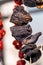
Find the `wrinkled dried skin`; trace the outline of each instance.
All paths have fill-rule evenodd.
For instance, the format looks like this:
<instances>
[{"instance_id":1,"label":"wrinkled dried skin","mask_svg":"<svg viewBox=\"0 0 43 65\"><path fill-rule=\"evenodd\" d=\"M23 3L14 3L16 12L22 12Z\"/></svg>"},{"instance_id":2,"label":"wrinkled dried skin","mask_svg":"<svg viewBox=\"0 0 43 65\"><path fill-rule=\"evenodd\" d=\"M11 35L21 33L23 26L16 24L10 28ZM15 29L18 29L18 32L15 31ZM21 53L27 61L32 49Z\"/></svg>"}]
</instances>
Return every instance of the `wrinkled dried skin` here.
<instances>
[{"instance_id":1,"label":"wrinkled dried skin","mask_svg":"<svg viewBox=\"0 0 43 65\"><path fill-rule=\"evenodd\" d=\"M32 31L32 29L30 25L25 25L23 26L12 26L10 29L12 33L12 36L16 38L16 39L21 41L29 35L31 35Z\"/></svg>"},{"instance_id":2,"label":"wrinkled dried skin","mask_svg":"<svg viewBox=\"0 0 43 65\"><path fill-rule=\"evenodd\" d=\"M22 6L16 6L11 17L10 22L11 22L17 25L26 25L27 23L32 21L32 19L29 13L28 13L24 10Z\"/></svg>"},{"instance_id":3,"label":"wrinkled dried skin","mask_svg":"<svg viewBox=\"0 0 43 65\"><path fill-rule=\"evenodd\" d=\"M32 44L36 43L38 39L41 35L43 33L39 32L33 35L31 35L27 37L23 40L22 44Z\"/></svg>"},{"instance_id":4,"label":"wrinkled dried skin","mask_svg":"<svg viewBox=\"0 0 43 65\"><path fill-rule=\"evenodd\" d=\"M29 51L34 49L38 47L34 44L30 44L25 46L24 45L21 49L20 47L20 51L22 51L24 53L28 53Z\"/></svg>"},{"instance_id":5,"label":"wrinkled dried skin","mask_svg":"<svg viewBox=\"0 0 43 65\"><path fill-rule=\"evenodd\" d=\"M29 7L35 7L36 5L36 4L35 0L23 0L23 4Z\"/></svg>"},{"instance_id":6,"label":"wrinkled dried skin","mask_svg":"<svg viewBox=\"0 0 43 65\"><path fill-rule=\"evenodd\" d=\"M38 54L32 54L31 57L31 63L33 63L39 60L41 56L41 51L40 50L36 53Z\"/></svg>"},{"instance_id":7,"label":"wrinkled dried skin","mask_svg":"<svg viewBox=\"0 0 43 65\"><path fill-rule=\"evenodd\" d=\"M37 49L33 50L32 50L26 53L24 57L24 59L25 59L30 62L30 56L31 58L31 63L33 63L37 61L41 56L41 51Z\"/></svg>"},{"instance_id":8,"label":"wrinkled dried skin","mask_svg":"<svg viewBox=\"0 0 43 65\"><path fill-rule=\"evenodd\" d=\"M29 7L36 7L37 6L39 8L43 8L43 0L23 0L23 4Z\"/></svg>"}]
</instances>

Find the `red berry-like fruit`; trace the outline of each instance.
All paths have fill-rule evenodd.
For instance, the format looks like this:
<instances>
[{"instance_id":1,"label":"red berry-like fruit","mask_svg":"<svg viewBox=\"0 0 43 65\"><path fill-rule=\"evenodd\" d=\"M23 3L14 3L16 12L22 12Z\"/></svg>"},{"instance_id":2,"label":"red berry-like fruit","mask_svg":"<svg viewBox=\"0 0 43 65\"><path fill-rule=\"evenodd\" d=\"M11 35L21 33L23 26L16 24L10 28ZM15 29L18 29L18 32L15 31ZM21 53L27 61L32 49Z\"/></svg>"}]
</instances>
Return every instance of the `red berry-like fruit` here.
<instances>
[{"instance_id":1,"label":"red berry-like fruit","mask_svg":"<svg viewBox=\"0 0 43 65\"><path fill-rule=\"evenodd\" d=\"M26 64L25 60L19 60L18 62L17 60L17 65L25 65Z\"/></svg>"},{"instance_id":2,"label":"red berry-like fruit","mask_svg":"<svg viewBox=\"0 0 43 65\"><path fill-rule=\"evenodd\" d=\"M14 40L13 42L13 46L14 45L16 49L20 49L22 45L21 41Z\"/></svg>"},{"instance_id":3,"label":"red berry-like fruit","mask_svg":"<svg viewBox=\"0 0 43 65\"><path fill-rule=\"evenodd\" d=\"M14 0L15 3L19 5L21 5L22 4L22 0Z\"/></svg>"},{"instance_id":4,"label":"red berry-like fruit","mask_svg":"<svg viewBox=\"0 0 43 65\"><path fill-rule=\"evenodd\" d=\"M1 33L3 37L6 33L5 30L1 29L0 31L0 35Z\"/></svg>"},{"instance_id":5,"label":"red berry-like fruit","mask_svg":"<svg viewBox=\"0 0 43 65\"><path fill-rule=\"evenodd\" d=\"M3 26L2 21L0 18L0 28L1 30Z\"/></svg>"},{"instance_id":6,"label":"red berry-like fruit","mask_svg":"<svg viewBox=\"0 0 43 65\"><path fill-rule=\"evenodd\" d=\"M6 32L5 30L2 30L2 34L3 36L7 33Z\"/></svg>"},{"instance_id":7,"label":"red berry-like fruit","mask_svg":"<svg viewBox=\"0 0 43 65\"><path fill-rule=\"evenodd\" d=\"M0 41L2 39L6 32L4 31L6 30L1 29L0 32Z\"/></svg>"},{"instance_id":8,"label":"red berry-like fruit","mask_svg":"<svg viewBox=\"0 0 43 65\"><path fill-rule=\"evenodd\" d=\"M4 42L0 41L0 51L4 50L3 49L3 43Z\"/></svg>"},{"instance_id":9,"label":"red berry-like fruit","mask_svg":"<svg viewBox=\"0 0 43 65\"><path fill-rule=\"evenodd\" d=\"M21 51L19 51L19 56L21 59L24 58L24 53Z\"/></svg>"}]
</instances>

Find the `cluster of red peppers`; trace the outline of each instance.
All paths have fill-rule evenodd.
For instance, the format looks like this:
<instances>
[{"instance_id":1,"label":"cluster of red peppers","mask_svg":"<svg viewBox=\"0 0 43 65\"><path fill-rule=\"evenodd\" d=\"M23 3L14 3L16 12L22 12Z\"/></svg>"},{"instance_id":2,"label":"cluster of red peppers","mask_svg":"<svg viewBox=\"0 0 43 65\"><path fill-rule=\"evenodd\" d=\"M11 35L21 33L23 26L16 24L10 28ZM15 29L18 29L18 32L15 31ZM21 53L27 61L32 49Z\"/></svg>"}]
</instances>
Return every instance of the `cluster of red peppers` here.
<instances>
[{"instance_id":1,"label":"cluster of red peppers","mask_svg":"<svg viewBox=\"0 0 43 65\"><path fill-rule=\"evenodd\" d=\"M0 11L0 53L3 49L3 40L2 40L6 32L5 31L3 28L3 26L2 15Z\"/></svg>"}]
</instances>

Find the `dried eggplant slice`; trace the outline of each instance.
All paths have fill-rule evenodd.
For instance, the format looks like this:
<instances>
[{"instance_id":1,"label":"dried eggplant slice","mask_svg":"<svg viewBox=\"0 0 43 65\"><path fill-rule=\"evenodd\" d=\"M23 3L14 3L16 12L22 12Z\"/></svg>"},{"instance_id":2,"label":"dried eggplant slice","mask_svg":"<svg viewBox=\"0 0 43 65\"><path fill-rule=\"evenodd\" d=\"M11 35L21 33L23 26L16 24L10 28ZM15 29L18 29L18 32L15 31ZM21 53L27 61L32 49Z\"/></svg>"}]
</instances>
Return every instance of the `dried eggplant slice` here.
<instances>
[{"instance_id":1,"label":"dried eggplant slice","mask_svg":"<svg viewBox=\"0 0 43 65\"><path fill-rule=\"evenodd\" d=\"M16 6L11 17L10 22L11 22L17 25L26 25L27 23L32 21L32 18L29 13L28 13L24 10L22 6Z\"/></svg>"},{"instance_id":2,"label":"dried eggplant slice","mask_svg":"<svg viewBox=\"0 0 43 65\"><path fill-rule=\"evenodd\" d=\"M26 53L24 57L24 59L25 59L30 62L30 60L27 59L30 59L31 56L31 64L32 63L36 62L41 56L41 51L37 49L34 50L32 50Z\"/></svg>"},{"instance_id":3,"label":"dried eggplant slice","mask_svg":"<svg viewBox=\"0 0 43 65\"><path fill-rule=\"evenodd\" d=\"M36 0L23 0L23 4L29 7L35 7L36 5Z\"/></svg>"},{"instance_id":4,"label":"dried eggplant slice","mask_svg":"<svg viewBox=\"0 0 43 65\"><path fill-rule=\"evenodd\" d=\"M12 36L16 38L15 39L19 41L20 39L21 43L28 35L27 33L27 35L15 36L13 32L12 35Z\"/></svg>"},{"instance_id":5,"label":"dried eggplant slice","mask_svg":"<svg viewBox=\"0 0 43 65\"><path fill-rule=\"evenodd\" d=\"M29 51L34 49L38 47L34 44L30 44L25 46L24 45L21 49L20 47L20 51L22 51L24 53L30 52Z\"/></svg>"},{"instance_id":6,"label":"dried eggplant slice","mask_svg":"<svg viewBox=\"0 0 43 65\"><path fill-rule=\"evenodd\" d=\"M31 63L33 63L37 61L41 56L41 52L42 51L38 50L37 54L32 54L31 57Z\"/></svg>"},{"instance_id":7,"label":"dried eggplant slice","mask_svg":"<svg viewBox=\"0 0 43 65\"><path fill-rule=\"evenodd\" d=\"M20 39L24 39L24 38L32 33L32 29L30 25L25 25L21 26L12 26L10 29L12 33L12 36L19 40Z\"/></svg>"},{"instance_id":8,"label":"dried eggplant slice","mask_svg":"<svg viewBox=\"0 0 43 65\"><path fill-rule=\"evenodd\" d=\"M30 7L32 7L43 8L43 0L22 0L24 5Z\"/></svg>"},{"instance_id":9,"label":"dried eggplant slice","mask_svg":"<svg viewBox=\"0 0 43 65\"><path fill-rule=\"evenodd\" d=\"M38 39L41 35L43 33L39 32L33 35L31 35L25 38L22 43L25 44L32 44L36 43Z\"/></svg>"}]
</instances>

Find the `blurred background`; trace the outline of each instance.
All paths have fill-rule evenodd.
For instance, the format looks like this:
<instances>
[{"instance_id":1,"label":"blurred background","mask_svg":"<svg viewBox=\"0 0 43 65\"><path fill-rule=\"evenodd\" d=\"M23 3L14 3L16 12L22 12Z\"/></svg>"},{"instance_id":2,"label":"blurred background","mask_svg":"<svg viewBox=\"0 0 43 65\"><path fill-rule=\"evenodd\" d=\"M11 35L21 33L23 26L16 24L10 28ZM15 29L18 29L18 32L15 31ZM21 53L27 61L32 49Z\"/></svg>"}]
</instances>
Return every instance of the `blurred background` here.
<instances>
[{"instance_id":1,"label":"blurred background","mask_svg":"<svg viewBox=\"0 0 43 65\"><path fill-rule=\"evenodd\" d=\"M12 43L14 39L11 34L10 27L14 25L13 23L10 23L10 18L13 12L13 7L14 9L15 4L13 0L0 0L0 10L2 14L3 20L4 29L6 30L6 34L3 40L4 44L4 59L5 65L10 65L8 64L12 65L16 65L16 61L19 59L18 56L18 51L13 47ZM29 12L33 19L34 20L30 23L29 23L31 26L33 30L33 33L31 34L34 34L38 32L42 32L42 35L38 40L36 44L39 45L43 45L43 9L39 9L35 7L33 8L27 7L24 5L23 5L26 11ZM36 62L32 64L29 64L26 60L27 64L25 65L43 65L43 51L41 50L42 51L42 55L40 59ZM1 61L0 64L1 65Z\"/></svg>"}]
</instances>

